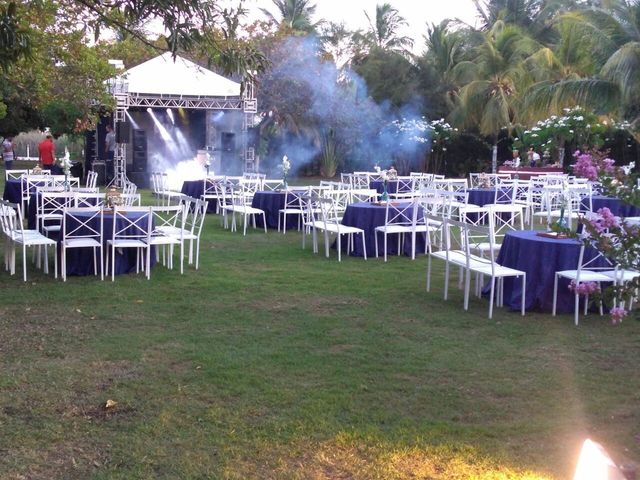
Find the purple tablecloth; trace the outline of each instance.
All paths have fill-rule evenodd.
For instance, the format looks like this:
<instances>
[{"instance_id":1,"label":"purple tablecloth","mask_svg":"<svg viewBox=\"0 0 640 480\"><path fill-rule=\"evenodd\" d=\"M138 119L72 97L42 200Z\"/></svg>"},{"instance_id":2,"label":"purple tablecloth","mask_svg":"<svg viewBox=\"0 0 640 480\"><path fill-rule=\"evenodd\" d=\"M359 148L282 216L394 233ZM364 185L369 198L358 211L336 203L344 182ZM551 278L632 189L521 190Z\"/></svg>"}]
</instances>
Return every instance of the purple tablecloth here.
<instances>
[{"instance_id":1,"label":"purple tablecloth","mask_svg":"<svg viewBox=\"0 0 640 480\"><path fill-rule=\"evenodd\" d=\"M375 256L375 228L385 224L385 217L386 207L381 204L362 202L359 202L348 205L343 217L342 224L363 229L364 233L367 255L371 257ZM387 241L387 255L393 255L398 253L398 234L389 234ZM365 256L359 234L354 237L354 251L349 253L354 256ZM416 254L424 252L426 243L424 234L418 233L416 236ZM411 234L405 234L404 243L402 250L403 255L411 256ZM384 254L384 237L382 233L378 233L379 256ZM347 238L343 234L342 243L342 249L346 253L347 243Z\"/></svg>"},{"instance_id":2,"label":"purple tablecloth","mask_svg":"<svg viewBox=\"0 0 640 480\"><path fill-rule=\"evenodd\" d=\"M93 250L90 248L73 248L67 250L67 275L83 276L94 275L93 262ZM117 275L136 272L136 252L134 248L116 249L115 266L115 274ZM114 218L113 214L105 213L103 217L103 251L105 259L107 252L107 240L111 240ZM138 212L128 212L127 217L132 219L139 218L142 214ZM152 247L150 252L151 258L151 266L155 265L155 247ZM124 222L121 218L116 226L119 229L125 226ZM99 224L98 219L95 219L95 224L91 227L97 229ZM90 214L77 214L78 217L85 216L89 218ZM61 248L58 244L58 251L61 252ZM74 227L69 222L70 228ZM82 233L81 229L76 233Z\"/></svg>"},{"instance_id":3,"label":"purple tablecloth","mask_svg":"<svg viewBox=\"0 0 640 480\"><path fill-rule=\"evenodd\" d=\"M537 236L535 230L509 231L504 238L497 261L498 264L527 272L527 277L525 306L526 310L539 310L547 312L552 312L554 279L556 271L567 270L575 270L578 266L580 243L573 239L554 239ZM504 304L515 310L519 310L521 305L522 287L521 279L504 278ZM559 280L557 313L572 313L574 306L574 296L568 288L569 280ZM592 249L586 249L585 254L585 262L592 258L598 253ZM607 266L603 259L599 264L593 266Z\"/></svg>"},{"instance_id":4,"label":"purple tablecloth","mask_svg":"<svg viewBox=\"0 0 640 480\"><path fill-rule=\"evenodd\" d=\"M604 196L594 196L592 198L592 208L595 213L601 208L605 207L609 208L614 215L621 217L631 217L640 216L640 208L634 206L624 202L621 199ZM588 209L586 202L583 202L583 208Z\"/></svg>"},{"instance_id":5,"label":"purple tablecloth","mask_svg":"<svg viewBox=\"0 0 640 480\"><path fill-rule=\"evenodd\" d=\"M204 179L200 179L202 180L184 181L181 189L181 193L189 196L195 198L201 198L204 192ZM207 211L210 213L215 212L217 207L217 199L207 199L208 203L208 207Z\"/></svg>"},{"instance_id":6,"label":"purple tablecloth","mask_svg":"<svg viewBox=\"0 0 640 480\"><path fill-rule=\"evenodd\" d=\"M260 209L264 211L268 229L277 229L279 212L285 205L285 192L277 191L257 191L254 195L252 202L252 207ZM287 230L297 230L299 215L287 215ZM256 223L258 227L263 227L262 216L256 216Z\"/></svg>"}]
</instances>

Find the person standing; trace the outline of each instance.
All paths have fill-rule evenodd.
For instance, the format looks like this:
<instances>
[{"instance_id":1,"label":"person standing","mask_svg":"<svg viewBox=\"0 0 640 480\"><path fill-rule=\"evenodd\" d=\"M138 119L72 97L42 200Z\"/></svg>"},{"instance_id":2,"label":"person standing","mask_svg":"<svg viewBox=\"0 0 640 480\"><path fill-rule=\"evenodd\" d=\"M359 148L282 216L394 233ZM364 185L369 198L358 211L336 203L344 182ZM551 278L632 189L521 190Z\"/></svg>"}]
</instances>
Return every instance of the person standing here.
<instances>
[{"instance_id":1,"label":"person standing","mask_svg":"<svg viewBox=\"0 0 640 480\"><path fill-rule=\"evenodd\" d=\"M51 134L47 134L45 139L38 145L39 161L43 169L51 171L56 161L55 152L55 145Z\"/></svg>"},{"instance_id":2,"label":"person standing","mask_svg":"<svg viewBox=\"0 0 640 480\"><path fill-rule=\"evenodd\" d=\"M106 168L106 179L108 183L114 176L114 160L116 140L116 136L111 125L106 125L105 146Z\"/></svg>"},{"instance_id":3,"label":"person standing","mask_svg":"<svg viewBox=\"0 0 640 480\"><path fill-rule=\"evenodd\" d=\"M9 170L12 169L15 156L13 141L13 136L7 136L4 140L1 147L2 156L5 166L5 170Z\"/></svg>"}]
</instances>

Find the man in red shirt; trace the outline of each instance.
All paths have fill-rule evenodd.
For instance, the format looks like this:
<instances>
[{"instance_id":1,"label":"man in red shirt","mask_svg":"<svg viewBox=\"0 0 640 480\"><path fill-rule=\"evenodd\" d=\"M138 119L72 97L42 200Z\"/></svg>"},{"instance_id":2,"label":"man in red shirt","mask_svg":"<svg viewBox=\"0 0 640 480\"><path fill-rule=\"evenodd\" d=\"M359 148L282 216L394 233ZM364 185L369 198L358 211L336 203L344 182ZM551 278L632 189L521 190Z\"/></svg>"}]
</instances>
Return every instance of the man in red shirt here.
<instances>
[{"instance_id":1,"label":"man in red shirt","mask_svg":"<svg viewBox=\"0 0 640 480\"><path fill-rule=\"evenodd\" d=\"M47 170L51 170L56 161L55 156L55 146L51 134L47 134L45 140L41 142L38 146L39 156L39 160L43 168Z\"/></svg>"}]
</instances>

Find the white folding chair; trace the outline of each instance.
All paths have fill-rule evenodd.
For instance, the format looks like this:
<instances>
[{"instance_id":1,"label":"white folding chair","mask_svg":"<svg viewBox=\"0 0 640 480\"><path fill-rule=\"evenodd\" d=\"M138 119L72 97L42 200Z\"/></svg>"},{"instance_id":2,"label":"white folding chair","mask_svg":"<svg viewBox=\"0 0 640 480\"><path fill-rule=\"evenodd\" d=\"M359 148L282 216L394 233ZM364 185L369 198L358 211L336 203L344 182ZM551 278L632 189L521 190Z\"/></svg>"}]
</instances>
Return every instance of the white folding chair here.
<instances>
[{"instance_id":1,"label":"white folding chair","mask_svg":"<svg viewBox=\"0 0 640 480\"><path fill-rule=\"evenodd\" d=\"M184 251L185 219L186 213L184 204L180 205L172 205L151 207L153 226L150 237L149 244L156 247L156 259L159 260L160 253L158 247L162 246L163 250L162 254L163 262L168 268L173 269L173 250L176 245L180 247L180 273L184 274ZM167 255L167 247L169 251Z\"/></svg>"},{"instance_id":2,"label":"white folding chair","mask_svg":"<svg viewBox=\"0 0 640 480\"><path fill-rule=\"evenodd\" d=\"M85 183L85 187L94 189L97 188L98 173L94 171L88 171L86 177Z\"/></svg>"},{"instance_id":3,"label":"white folding chair","mask_svg":"<svg viewBox=\"0 0 640 480\"><path fill-rule=\"evenodd\" d=\"M558 285L559 279L562 278L572 281L576 287L580 284L590 282L597 284L600 288L601 282L613 282L614 278L604 273L612 270L613 265L599 252L589 260L585 260L585 251L586 247L583 243L580 248L577 269L573 270L556 271L554 281L554 295L553 300L552 315L556 316ZM574 292L574 320L576 327L579 322L579 308L580 294L576 288ZM584 307L584 314L587 315L589 300L589 296L585 294ZM602 267L596 266L603 261L608 265ZM600 314L603 315L603 309L602 302L600 302Z\"/></svg>"},{"instance_id":4,"label":"white folding chair","mask_svg":"<svg viewBox=\"0 0 640 480\"><path fill-rule=\"evenodd\" d=\"M265 191L275 191L282 190L284 187L282 180L274 179L266 179L262 181L262 186Z\"/></svg>"},{"instance_id":5,"label":"white folding chair","mask_svg":"<svg viewBox=\"0 0 640 480\"><path fill-rule=\"evenodd\" d=\"M20 180L20 179L23 175L27 175L31 172L27 169L7 169L9 170L5 170L5 181L10 180Z\"/></svg>"},{"instance_id":6,"label":"white folding chair","mask_svg":"<svg viewBox=\"0 0 640 480\"><path fill-rule=\"evenodd\" d=\"M5 265L10 271L11 275L15 275L15 267L16 245L20 245L22 250L23 272L23 280L27 282L26 253L28 247L38 247L38 250L44 249L44 273L48 273L48 247L52 245L54 252L54 277L57 278L57 242L49 238L34 230L27 230L22 228L23 223L23 219L20 205L2 200L4 214L0 216L3 231L7 238L5 246L9 248L8 259L5 257ZM7 209L13 210L15 214L8 214Z\"/></svg>"},{"instance_id":7,"label":"white folding chair","mask_svg":"<svg viewBox=\"0 0 640 480\"><path fill-rule=\"evenodd\" d=\"M113 210L113 221L110 239L107 240L107 253L106 258L107 274L111 268L112 281L115 281L115 266L116 254L126 249L132 248L136 250L136 273L139 273L141 264L142 264L146 274L147 279L150 279L150 239L152 227L152 213L150 207L126 207L126 211L121 207L116 206Z\"/></svg>"},{"instance_id":8,"label":"white folding chair","mask_svg":"<svg viewBox=\"0 0 640 480\"><path fill-rule=\"evenodd\" d=\"M418 212L421 208L419 199L399 204L392 202L387 202L385 210L385 224L375 228L375 241L376 257L379 257L378 238L378 233L383 234L384 248L384 261L387 262L388 250L388 235L398 235L398 256L400 256L403 250L405 234L411 235L412 254L411 255L413 261L415 259L416 243L416 238L418 233L427 234L430 227L424 222L424 216Z\"/></svg>"},{"instance_id":9,"label":"white folding chair","mask_svg":"<svg viewBox=\"0 0 640 480\"><path fill-rule=\"evenodd\" d=\"M324 231L325 247L325 255L329 259L330 239L330 235L335 234L337 238L338 261L341 261L341 239L342 235L347 235L347 253L353 250L354 235L361 235L364 255L364 259L367 260L366 251L366 246L364 230L354 227L341 224L335 208L335 203L333 199L329 198L318 198L318 202L322 216L322 222L315 222L315 229Z\"/></svg>"},{"instance_id":10,"label":"white folding chair","mask_svg":"<svg viewBox=\"0 0 640 480\"><path fill-rule=\"evenodd\" d=\"M105 193L79 192L75 192L76 198L76 206L79 208L104 207L106 194Z\"/></svg>"},{"instance_id":11,"label":"white folding chair","mask_svg":"<svg viewBox=\"0 0 640 480\"><path fill-rule=\"evenodd\" d=\"M93 252L94 274L98 275L98 261L100 265L100 274L101 280L104 280L103 250L103 208L94 206L87 208L65 208L63 212L60 246L61 250L61 275L64 281L66 281L67 273L67 250L77 248L91 248Z\"/></svg>"},{"instance_id":12,"label":"white folding chair","mask_svg":"<svg viewBox=\"0 0 640 480\"><path fill-rule=\"evenodd\" d=\"M76 194L72 192L41 191L37 193L38 204L36 220L37 229L47 236L54 232L60 232L64 209L76 207Z\"/></svg>"},{"instance_id":13,"label":"white folding chair","mask_svg":"<svg viewBox=\"0 0 640 480\"><path fill-rule=\"evenodd\" d=\"M232 218L231 231L237 231L236 222L236 213L242 218L243 224L243 235L246 235L247 225L251 218L254 229L257 228L256 219L256 215L261 215L263 219L264 232L267 233L266 219L265 212L262 210L251 206L247 204L247 197L241 187L234 186L232 189L232 203L231 210Z\"/></svg>"},{"instance_id":14,"label":"white folding chair","mask_svg":"<svg viewBox=\"0 0 640 480\"><path fill-rule=\"evenodd\" d=\"M308 194L308 189L295 189L289 188L285 190L285 197L284 208L279 210L278 215L278 231L281 231L281 224L283 234L286 234L287 224L287 216L292 215L298 218L298 231L301 228L304 211L303 207L301 206L300 197Z\"/></svg>"}]
</instances>

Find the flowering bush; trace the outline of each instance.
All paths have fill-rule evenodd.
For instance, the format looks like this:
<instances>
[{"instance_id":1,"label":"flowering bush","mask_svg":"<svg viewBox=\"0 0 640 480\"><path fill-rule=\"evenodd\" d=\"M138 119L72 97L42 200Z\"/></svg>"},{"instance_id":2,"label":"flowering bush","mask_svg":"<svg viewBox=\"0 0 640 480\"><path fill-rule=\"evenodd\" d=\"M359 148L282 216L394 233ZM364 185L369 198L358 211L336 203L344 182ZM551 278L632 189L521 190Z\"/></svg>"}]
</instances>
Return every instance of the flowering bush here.
<instances>
[{"instance_id":1,"label":"flowering bush","mask_svg":"<svg viewBox=\"0 0 640 480\"><path fill-rule=\"evenodd\" d=\"M581 239L588 245L594 246L620 270L630 271L640 271L640 225L626 221L614 215L609 208L601 208L597 212L585 214L580 220L582 227ZM592 180L598 180L606 194L617 197L624 201L636 206L640 206L640 189L638 183L638 174L633 172L635 165L620 167L615 166L615 162L599 152L577 152L577 161L574 167L574 172ZM609 288L609 293L612 298L625 301L630 300L634 294L636 289L640 287L640 278L636 278L631 281ZM626 313L621 305L611 310L612 322L618 324Z\"/></svg>"},{"instance_id":2,"label":"flowering bush","mask_svg":"<svg viewBox=\"0 0 640 480\"><path fill-rule=\"evenodd\" d=\"M425 117L417 118L397 120L393 121L389 126L382 134L390 133L394 141L399 152L407 154L424 155L429 147L430 156L434 159L434 167L439 167L442 161L442 158L453 135L457 133L458 129L453 127L443 119L428 121ZM429 170L427 162L424 170ZM398 169L403 170L402 166L400 164Z\"/></svg>"},{"instance_id":3,"label":"flowering bush","mask_svg":"<svg viewBox=\"0 0 640 480\"><path fill-rule=\"evenodd\" d=\"M578 145L586 145L592 148L600 148L614 131L627 129L630 125L625 122L619 123L608 120L601 120L595 114L578 106L572 108L565 108L561 116L553 115L546 119L539 121L532 127L523 131L520 135L514 139L513 147L522 151L532 145L536 150L549 151L564 148L565 142L574 142Z\"/></svg>"},{"instance_id":4,"label":"flowering bush","mask_svg":"<svg viewBox=\"0 0 640 480\"><path fill-rule=\"evenodd\" d=\"M615 160L608 158L603 158L603 154L597 151L585 152L583 153L578 150L573 155L577 162L572 166L574 175L586 178L592 181L598 180L600 172L606 175L611 175L615 173Z\"/></svg>"},{"instance_id":5,"label":"flowering bush","mask_svg":"<svg viewBox=\"0 0 640 480\"><path fill-rule=\"evenodd\" d=\"M624 308L620 307L615 307L610 310L610 314L612 321L614 325L621 323L623 318L627 315L627 311Z\"/></svg>"}]
</instances>

